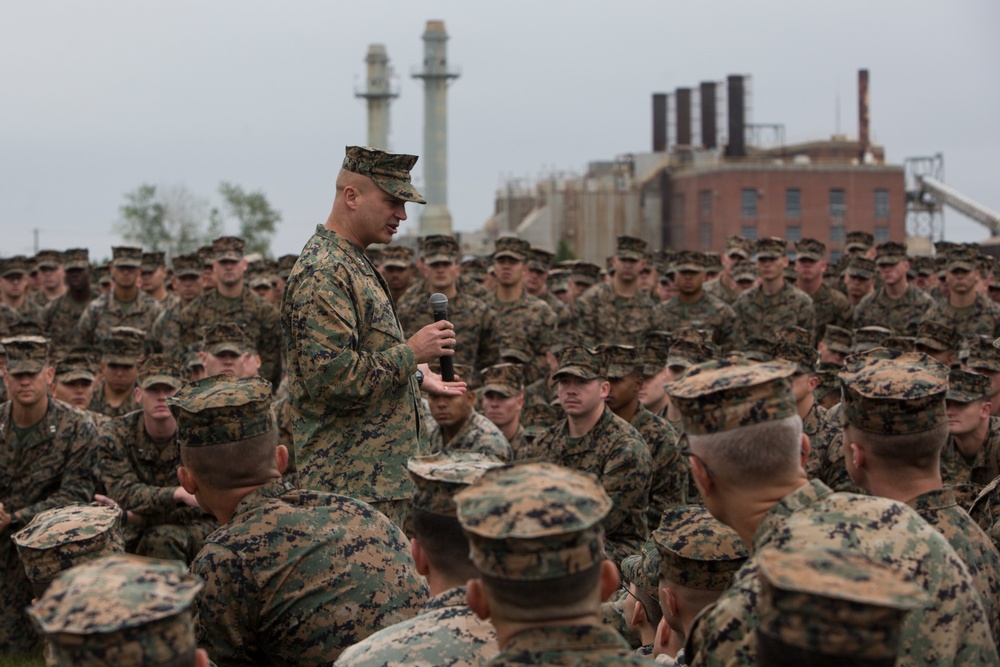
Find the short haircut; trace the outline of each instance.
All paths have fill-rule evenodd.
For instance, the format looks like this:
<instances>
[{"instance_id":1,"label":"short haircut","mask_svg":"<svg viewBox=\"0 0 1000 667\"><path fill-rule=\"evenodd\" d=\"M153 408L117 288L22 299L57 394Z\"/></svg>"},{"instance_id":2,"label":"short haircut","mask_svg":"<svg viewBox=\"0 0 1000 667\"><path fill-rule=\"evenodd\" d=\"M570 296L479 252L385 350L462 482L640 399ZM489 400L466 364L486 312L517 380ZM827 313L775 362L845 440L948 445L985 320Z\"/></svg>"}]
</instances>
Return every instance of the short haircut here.
<instances>
[{"instance_id":1,"label":"short haircut","mask_svg":"<svg viewBox=\"0 0 1000 667\"><path fill-rule=\"evenodd\" d=\"M763 422L713 434L686 436L692 447L703 448L710 467L716 473L737 484L751 484L763 479L769 479L792 473L801 466L801 448L802 420L797 414L782 419Z\"/></svg>"},{"instance_id":2,"label":"short haircut","mask_svg":"<svg viewBox=\"0 0 1000 667\"><path fill-rule=\"evenodd\" d=\"M502 579L483 574L478 575L489 594L493 610L497 615L508 620L521 621L542 621L568 618L593 613L600 602L600 582L601 562L585 570L565 577L543 580L512 580Z\"/></svg>"},{"instance_id":3,"label":"short haircut","mask_svg":"<svg viewBox=\"0 0 1000 667\"><path fill-rule=\"evenodd\" d=\"M469 557L469 547L468 540L457 518L431 512L418 508L412 508L411 512L414 537L418 540L432 567L452 581L464 583L468 580L479 576Z\"/></svg>"},{"instance_id":4,"label":"short haircut","mask_svg":"<svg viewBox=\"0 0 1000 667\"><path fill-rule=\"evenodd\" d=\"M892 464L894 468L903 468L921 470L928 470L939 466L940 454L948 439L948 424L945 422L929 430L917 433L888 435L870 433L850 425L846 426L848 439L863 446L870 451L873 456L882 461Z\"/></svg>"},{"instance_id":5,"label":"short haircut","mask_svg":"<svg viewBox=\"0 0 1000 667\"><path fill-rule=\"evenodd\" d=\"M193 447L185 446L180 447L181 458L184 466L190 469L200 484L216 489L231 489L263 484L274 478L275 466L275 452L278 442L278 428L272 428L269 432L239 441L225 444Z\"/></svg>"}]
</instances>

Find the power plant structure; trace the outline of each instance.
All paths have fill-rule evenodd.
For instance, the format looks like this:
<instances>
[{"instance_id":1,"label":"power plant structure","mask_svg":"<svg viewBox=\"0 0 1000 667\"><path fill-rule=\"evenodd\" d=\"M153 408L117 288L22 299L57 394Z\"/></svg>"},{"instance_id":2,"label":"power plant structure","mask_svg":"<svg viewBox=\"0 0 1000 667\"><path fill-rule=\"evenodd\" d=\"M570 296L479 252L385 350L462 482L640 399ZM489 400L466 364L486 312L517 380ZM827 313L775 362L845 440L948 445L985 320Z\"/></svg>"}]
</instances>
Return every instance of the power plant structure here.
<instances>
[{"instance_id":1,"label":"power plant structure","mask_svg":"<svg viewBox=\"0 0 1000 667\"><path fill-rule=\"evenodd\" d=\"M367 147L389 150L390 115L389 110L391 101L399 96L398 91L392 91L391 84L392 69L388 66L389 60L385 46L381 44L370 44L365 61L367 65L366 86L365 91L355 91L355 97L366 99L368 115Z\"/></svg>"},{"instance_id":2,"label":"power plant structure","mask_svg":"<svg viewBox=\"0 0 1000 667\"><path fill-rule=\"evenodd\" d=\"M412 74L413 78L422 79L424 83L424 147L421 159L423 166L423 181L421 189L428 204L422 209L419 224L420 234L452 234L452 220L447 200L448 187L447 178L447 91L449 80L458 78L459 73L448 69L446 42L448 38L443 21L433 20L427 22L425 31L422 37L425 47L423 70Z\"/></svg>"}]
</instances>

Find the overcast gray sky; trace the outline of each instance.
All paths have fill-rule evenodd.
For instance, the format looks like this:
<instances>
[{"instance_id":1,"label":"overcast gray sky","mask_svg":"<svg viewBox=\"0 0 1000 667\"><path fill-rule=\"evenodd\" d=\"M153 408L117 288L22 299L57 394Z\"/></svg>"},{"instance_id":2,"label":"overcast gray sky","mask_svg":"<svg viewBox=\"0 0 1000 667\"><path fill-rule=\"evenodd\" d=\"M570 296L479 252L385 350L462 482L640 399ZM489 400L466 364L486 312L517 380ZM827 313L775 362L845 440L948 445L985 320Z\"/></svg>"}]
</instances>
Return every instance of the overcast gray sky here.
<instances>
[{"instance_id":1,"label":"overcast gray sky","mask_svg":"<svg viewBox=\"0 0 1000 667\"><path fill-rule=\"evenodd\" d=\"M752 75L752 121L785 123L787 142L828 137L835 132L839 94L842 132L856 137L856 77L858 68L870 68L872 134L894 164L909 156L944 153L947 182L994 210L1000 210L1000 39L1000 3L995 0L847 0L820 3L797 0L717 1L638 1L370 2L248 1L38 0L0 3L0 255L31 252L36 227L43 247L88 246L97 257L107 256L123 195L143 183L182 187L214 201L220 180L263 191L284 217L272 247L275 253L297 252L329 211L344 146L366 142L366 111L353 92L364 84L364 59L369 43L385 43L402 94L392 105L391 147L398 152L422 152L423 90L410 75L422 63L422 33L428 18L446 21L450 63L463 74L449 89L449 202L456 230L477 229L492 214L495 189L509 176L533 178L553 170L581 172L588 162L651 149L651 94L740 72ZM946 238L980 241L986 230L954 213L947 213ZM403 231L415 231L416 210Z\"/></svg>"}]
</instances>

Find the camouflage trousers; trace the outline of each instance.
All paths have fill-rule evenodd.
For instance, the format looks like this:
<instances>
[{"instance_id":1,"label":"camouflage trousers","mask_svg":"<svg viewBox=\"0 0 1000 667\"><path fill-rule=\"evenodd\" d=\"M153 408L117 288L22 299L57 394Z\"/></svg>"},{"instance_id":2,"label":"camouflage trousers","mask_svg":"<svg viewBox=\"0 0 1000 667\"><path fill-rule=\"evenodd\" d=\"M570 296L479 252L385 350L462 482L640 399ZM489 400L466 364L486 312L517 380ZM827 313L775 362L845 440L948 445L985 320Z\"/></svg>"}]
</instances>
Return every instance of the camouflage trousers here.
<instances>
[{"instance_id":1,"label":"camouflage trousers","mask_svg":"<svg viewBox=\"0 0 1000 667\"><path fill-rule=\"evenodd\" d=\"M24 610L33 601L34 592L11 540L10 533L5 531L0 537L6 541L6 545L0 546L0 563L2 567L0 583L0 655L5 656L40 652L41 640Z\"/></svg>"},{"instance_id":2,"label":"camouflage trousers","mask_svg":"<svg viewBox=\"0 0 1000 667\"><path fill-rule=\"evenodd\" d=\"M206 537L219 526L214 519L201 519L185 525L173 524L165 524L137 527L129 527L126 531L126 551L142 556L165 559L180 560L190 564L203 546Z\"/></svg>"}]
</instances>

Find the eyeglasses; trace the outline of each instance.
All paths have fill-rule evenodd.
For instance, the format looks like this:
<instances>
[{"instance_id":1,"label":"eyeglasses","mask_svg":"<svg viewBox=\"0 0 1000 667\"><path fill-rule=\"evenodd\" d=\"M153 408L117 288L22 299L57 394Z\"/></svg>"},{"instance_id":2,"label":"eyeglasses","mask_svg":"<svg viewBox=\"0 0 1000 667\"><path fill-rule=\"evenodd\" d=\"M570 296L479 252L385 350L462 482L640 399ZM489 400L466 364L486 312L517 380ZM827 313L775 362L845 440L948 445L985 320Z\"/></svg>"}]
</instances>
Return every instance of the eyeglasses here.
<instances>
[{"instance_id":1,"label":"eyeglasses","mask_svg":"<svg viewBox=\"0 0 1000 667\"><path fill-rule=\"evenodd\" d=\"M706 463L703 458L694 453L690 448L684 448L680 450L681 456L685 458L686 462L690 458L694 458L700 462L709 477L714 477L714 473ZM684 439L686 436L682 436ZM690 461L688 461L688 462L690 466Z\"/></svg>"},{"instance_id":2,"label":"eyeglasses","mask_svg":"<svg viewBox=\"0 0 1000 667\"><path fill-rule=\"evenodd\" d=\"M624 579L620 579L620 587L627 595L632 597L635 599L636 603L642 606L648 618L652 618L650 611L645 602L630 590L630 585Z\"/></svg>"}]
</instances>

